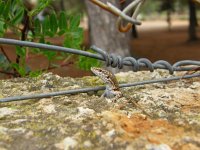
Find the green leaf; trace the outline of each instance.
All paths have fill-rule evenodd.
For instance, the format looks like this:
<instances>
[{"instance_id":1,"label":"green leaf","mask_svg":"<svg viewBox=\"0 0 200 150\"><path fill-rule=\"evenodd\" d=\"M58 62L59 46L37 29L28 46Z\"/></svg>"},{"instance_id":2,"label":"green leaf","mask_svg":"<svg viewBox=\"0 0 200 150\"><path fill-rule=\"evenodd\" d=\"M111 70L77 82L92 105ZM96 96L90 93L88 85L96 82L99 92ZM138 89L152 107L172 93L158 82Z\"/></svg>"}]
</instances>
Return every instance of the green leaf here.
<instances>
[{"instance_id":1,"label":"green leaf","mask_svg":"<svg viewBox=\"0 0 200 150\"><path fill-rule=\"evenodd\" d=\"M101 62L100 61L96 59L83 56L79 56L79 59L77 63L76 63L79 67L81 69L86 70L90 70L91 67L100 67L101 66ZM91 50L90 52L92 52Z\"/></svg>"},{"instance_id":2,"label":"green leaf","mask_svg":"<svg viewBox=\"0 0 200 150\"><path fill-rule=\"evenodd\" d=\"M16 46L16 54L21 57L24 58L25 58L26 54L26 49L22 47L18 46Z\"/></svg>"},{"instance_id":3,"label":"green leaf","mask_svg":"<svg viewBox=\"0 0 200 150\"><path fill-rule=\"evenodd\" d=\"M67 25L66 14L63 12L61 12L59 18L59 22L58 23L60 31L60 34L63 34L67 29Z\"/></svg>"},{"instance_id":4,"label":"green leaf","mask_svg":"<svg viewBox=\"0 0 200 150\"><path fill-rule=\"evenodd\" d=\"M45 40L43 35L39 40L40 43L45 43Z\"/></svg>"},{"instance_id":5,"label":"green leaf","mask_svg":"<svg viewBox=\"0 0 200 150\"><path fill-rule=\"evenodd\" d=\"M8 0L5 4L5 9L4 7L3 16L5 20L6 18L6 21L9 17L10 12L9 14L11 6L11 0Z\"/></svg>"},{"instance_id":6,"label":"green leaf","mask_svg":"<svg viewBox=\"0 0 200 150\"><path fill-rule=\"evenodd\" d=\"M16 63L12 63L11 66L16 69L19 74L23 77L24 76L26 76L26 69L18 64Z\"/></svg>"},{"instance_id":7,"label":"green leaf","mask_svg":"<svg viewBox=\"0 0 200 150\"><path fill-rule=\"evenodd\" d=\"M52 13L50 16L50 29L53 34L55 34L56 33L58 28L57 19L55 13Z\"/></svg>"},{"instance_id":8,"label":"green leaf","mask_svg":"<svg viewBox=\"0 0 200 150\"><path fill-rule=\"evenodd\" d=\"M83 40L83 29L81 28L77 28L76 31L73 31L66 33L64 41L64 46L67 47L75 48L79 49L81 44L82 44Z\"/></svg>"},{"instance_id":9,"label":"green leaf","mask_svg":"<svg viewBox=\"0 0 200 150\"><path fill-rule=\"evenodd\" d=\"M47 16L43 22L42 27L42 31L44 35L48 35L49 33L50 25L49 21L49 17Z\"/></svg>"},{"instance_id":10,"label":"green leaf","mask_svg":"<svg viewBox=\"0 0 200 150\"><path fill-rule=\"evenodd\" d=\"M4 22L0 20L0 37L3 37L4 33Z\"/></svg>"},{"instance_id":11,"label":"green leaf","mask_svg":"<svg viewBox=\"0 0 200 150\"><path fill-rule=\"evenodd\" d=\"M39 36L41 33L41 23L39 19L38 18L34 20L34 29L36 36Z\"/></svg>"},{"instance_id":12,"label":"green leaf","mask_svg":"<svg viewBox=\"0 0 200 150\"><path fill-rule=\"evenodd\" d=\"M42 71L40 70L36 70L38 71L32 71L29 73L29 77L37 77L42 74Z\"/></svg>"},{"instance_id":13,"label":"green leaf","mask_svg":"<svg viewBox=\"0 0 200 150\"><path fill-rule=\"evenodd\" d=\"M32 17L37 15L38 14L47 7L51 4L52 0L39 0L41 1L37 1L40 3L36 6L38 7L29 12L29 16Z\"/></svg>"},{"instance_id":14,"label":"green leaf","mask_svg":"<svg viewBox=\"0 0 200 150\"><path fill-rule=\"evenodd\" d=\"M70 20L70 31L74 31L75 30L79 27L80 23L81 16L79 15L75 16L72 16Z\"/></svg>"},{"instance_id":15,"label":"green leaf","mask_svg":"<svg viewBox=\"0 0 200 150\"><path fill-rule=\"evenodd\" d=\"M31 49L31 53L36 54L41 54L42 53L40 49L38 48L31 48L30 51Z\"/></svg>"},{"instance_id":16,"label":"green leaf","mask_svg":"<svg viewBox=\"0 0 200 150\"><path fill-rule=\"evenodd\" d=\"M66 58L66 57L61 56L57 56L56 55L55 60L62 60Z\"/></svg>"},{"instance_id":17,"label":"green leaf","mask_svg":"<svg viewBox=\"0 0 200 150\"><path fill-rule=\"evenodd\" d=\"M53 60L54 58L57 54L57 53L58 52L45 50L42 52L44 56L46 56L49 61Z\"/></svg>"},{"instance_id":18,"label":"green leaf","mask_svg":"<svg viewBox=\"0 0 200 150\"><path fill-rule=\"evenodd\" d=\"M15 25L21 22L23 18L24 14L24 9L22 8L20 8L17 12L13 19L12 20L12 24Z\"/></svg>"},{"instance_id":19,"label":"green leaf","mask_svg":"<svg viewBox=\"0 0 200 150\"><path fill-rule=\"evenodd\" d=\"M11 9L10 13L11 11L14 17L15 15L15 13L21 8L25 9L23 8L25 7L20 7L21 3L22 5L22 0L20 3L19 0L13 0L15 1L11 0L11 2L10 11Z\"/></svg>"},{"instance_id":20,"label":"green leaf","mask_svg":"<svg viewBox=\"0 0 200 150\"><path fill-rule=\"evenodd\" d=\"M0 16L4 14L3 13L5 8L5 3L1 1L0 4Z\"/></svg>"}]
</instances>

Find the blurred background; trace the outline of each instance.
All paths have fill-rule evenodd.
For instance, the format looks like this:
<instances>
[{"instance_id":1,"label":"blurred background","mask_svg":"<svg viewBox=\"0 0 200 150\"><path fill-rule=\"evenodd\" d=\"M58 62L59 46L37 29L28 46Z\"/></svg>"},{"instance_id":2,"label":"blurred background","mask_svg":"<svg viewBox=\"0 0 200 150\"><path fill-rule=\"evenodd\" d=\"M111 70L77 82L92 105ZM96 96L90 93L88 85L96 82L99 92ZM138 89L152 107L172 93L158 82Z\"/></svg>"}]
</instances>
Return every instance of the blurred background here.
<instances>
[{"instance_id":1,"label":"blurred background","mask_svg":"<svg viewBox=\"0 0 200 150\"><path fill-rule=\"evenodd\" d=\"M139 26L133 26L131 30L126 33L118 31L116 27L116 17L108 12L103 10L89 1L90 0L56 0L51 2L50 6L54 9L56 13L63 11L73 15L80 15L81 19L80 26L83 30L83 38L80 49L88 50L91 45L95 45L111 53L115 53L124 56L132 56L136 58L148 58L153 62L159 60L165 60L171 63L181 60L189 59L194 60L200 60L200 26L199 22L200 8L200 0L146 0L137 19L143 23ZM87 69L81 70L74 62L74 57L72 57L70 63L65 66L55 68L48 70L59 75L64 76L80 77L91 74ZM29 61L29 64L33 70L38 68L45 68L48 64L48 63L43 56L38 55ZM122 9L132 2L132 0L101 0L104 3L108 1L110 2L119 8ZM16 57L15 51L12 46L3 45L4 49L6 49L6 54L11 61L15 61ZM65 37L62 36L58 37L49 37L48 40L56 45L61 45ZM42 19L51 12L51 9L45 8L42 12L38 14L38 18ZM17 38L15 34L10 31L3 37L13 38ZM9 78L9 76L2 73L1 78Z\"/></svg>"}]
</instances>

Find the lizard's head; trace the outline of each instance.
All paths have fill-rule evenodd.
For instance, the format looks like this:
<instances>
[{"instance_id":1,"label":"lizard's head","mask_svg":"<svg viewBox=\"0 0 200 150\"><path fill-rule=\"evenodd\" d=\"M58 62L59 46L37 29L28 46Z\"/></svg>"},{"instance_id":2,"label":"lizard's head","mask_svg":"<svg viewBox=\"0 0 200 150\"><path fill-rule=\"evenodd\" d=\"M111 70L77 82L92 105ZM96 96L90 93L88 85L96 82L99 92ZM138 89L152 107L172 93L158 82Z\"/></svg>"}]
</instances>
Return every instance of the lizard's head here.
<instances>
[{"instance_id":1,"label":"lizard's head","mask_svg":"<svg viewBox=\"0 0 200 150\"><path fill-rule=\"evenodd\" d=\"M117 89L118 91L119 86L116 78L114 74L111 72L102 68L92 67L91 70L93 73L106 83L108 87L114 90L115 88L115 90Z\"/></svg>"},{"instance_id":2,"label":"lizard's head","mask_svg":"<svg viewBox=\"0 0 200 150\"><path fill-rule=\"evenodd\" d=\"M108 82L112 76L112 73L109 71L101 68L93 67L92 66L91 70L94 74L103 80L104 82L108 83Z\"/></svg>"}]
</instances>

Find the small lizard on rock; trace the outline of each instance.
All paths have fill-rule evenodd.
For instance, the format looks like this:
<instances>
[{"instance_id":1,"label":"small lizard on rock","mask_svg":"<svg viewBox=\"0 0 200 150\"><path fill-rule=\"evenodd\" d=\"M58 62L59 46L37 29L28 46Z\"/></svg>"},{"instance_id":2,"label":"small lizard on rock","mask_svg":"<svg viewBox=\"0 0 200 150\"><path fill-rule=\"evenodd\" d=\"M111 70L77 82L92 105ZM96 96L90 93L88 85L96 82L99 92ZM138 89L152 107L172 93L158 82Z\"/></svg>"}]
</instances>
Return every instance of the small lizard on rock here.
<instances>
[{"instance_id":1,"label":"small lizard on rock","mask_svg":"<svg viewBox=\"0 0 200 150\"><path fill-rule=\"evenodd\" d=\"M107 70L101 68L93 67L92 66L91 70L94 74L100 78L106 85L106 89L102 96L101 97L113 98L112 101L117 102L115 101L119 99L120 98L124 97L129 100L127 101L130 102L136 107L142 110L143 113L149 116L152 116L146 112L141 106L134 101L127 97L123 95L119 88L119 85L117 80L114 74L111 72Z\"/></svg>"}]
</instances>

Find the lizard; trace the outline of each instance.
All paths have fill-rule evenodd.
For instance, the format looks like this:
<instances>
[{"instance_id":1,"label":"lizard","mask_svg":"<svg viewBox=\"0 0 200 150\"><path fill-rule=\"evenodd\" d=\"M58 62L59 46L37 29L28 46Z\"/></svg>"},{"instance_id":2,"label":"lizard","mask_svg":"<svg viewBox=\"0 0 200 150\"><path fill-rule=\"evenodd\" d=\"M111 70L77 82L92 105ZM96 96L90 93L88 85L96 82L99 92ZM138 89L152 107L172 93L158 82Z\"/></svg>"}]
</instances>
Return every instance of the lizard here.
<instances>
[{"instance_id":1,"label":"lizard","mask_svg":"<svg viewBox=\"0 0 200 150\"><path fill-rule=\"evenodd\" d=\"M145 114L151 117L151 115L146 112L141 106L130 98L126 96L125 97L121 91L120 92L119 84L114 74L111 72L105 69L96 67L91 67L91 71L97 76L106 84L106 88L104 92L101 97L105 97L110 98L114 97L112 101L117 102L115 101L119 99L120 98L124 97L129 101L127 102L131 102L135 107L140 109Z\"/></svg>"}]
</instances>

